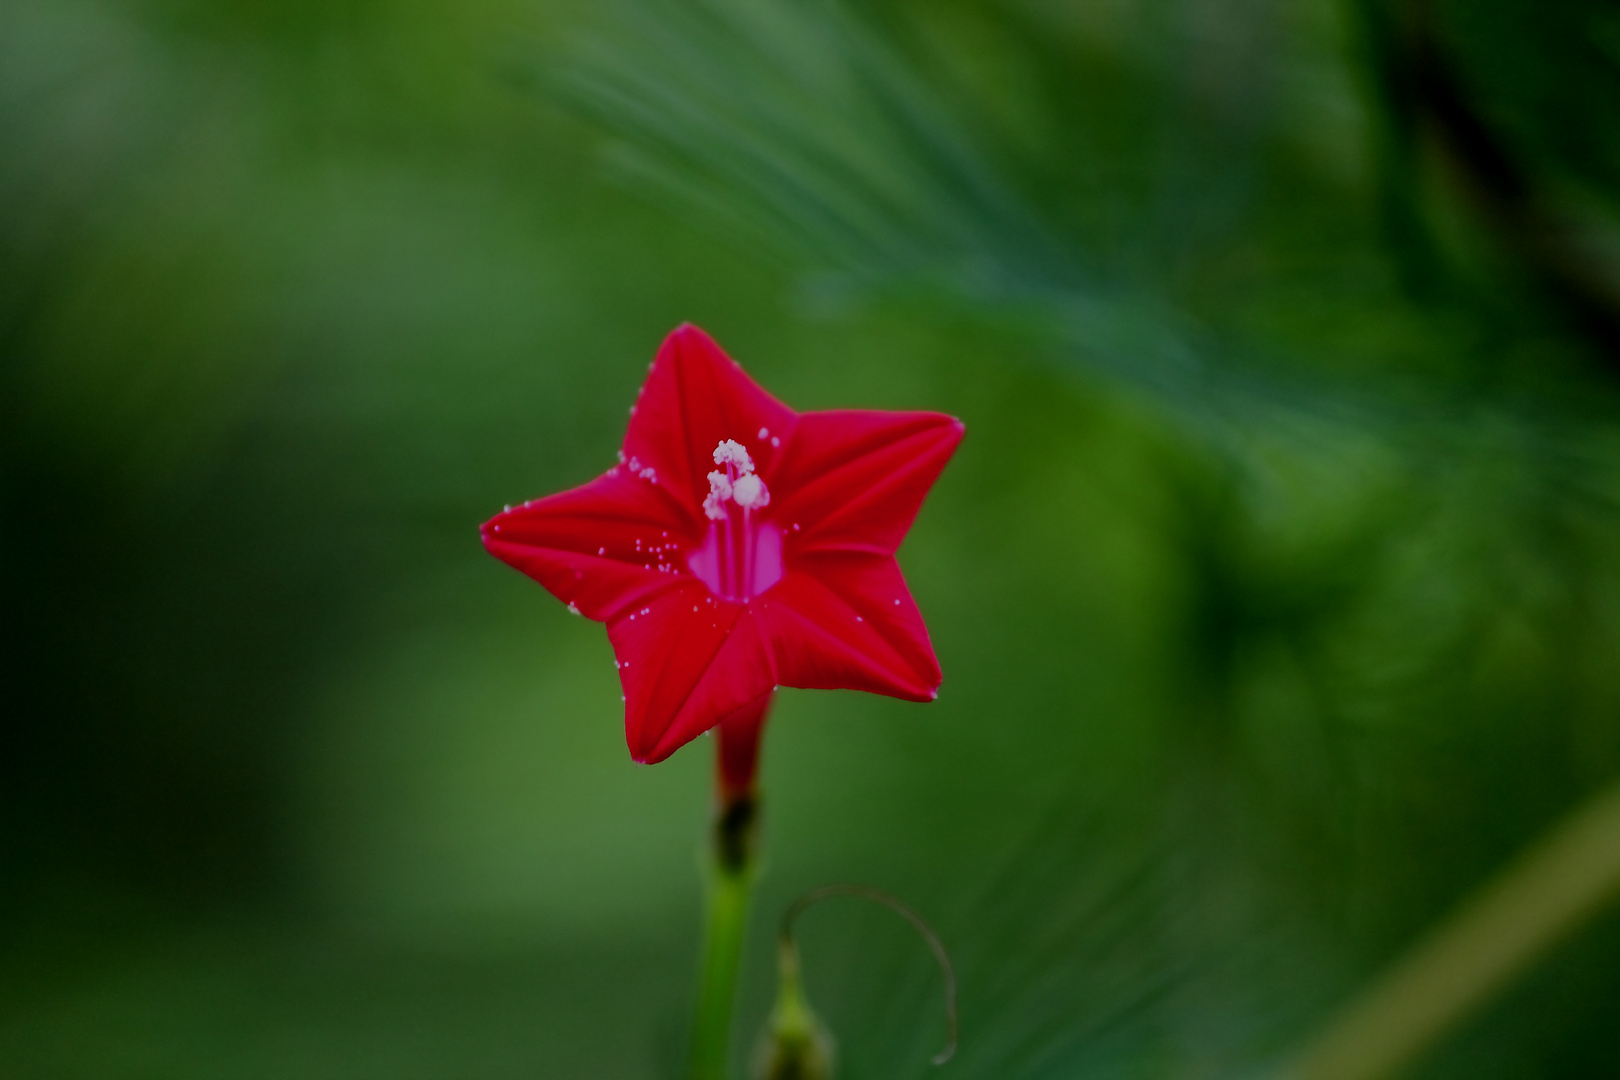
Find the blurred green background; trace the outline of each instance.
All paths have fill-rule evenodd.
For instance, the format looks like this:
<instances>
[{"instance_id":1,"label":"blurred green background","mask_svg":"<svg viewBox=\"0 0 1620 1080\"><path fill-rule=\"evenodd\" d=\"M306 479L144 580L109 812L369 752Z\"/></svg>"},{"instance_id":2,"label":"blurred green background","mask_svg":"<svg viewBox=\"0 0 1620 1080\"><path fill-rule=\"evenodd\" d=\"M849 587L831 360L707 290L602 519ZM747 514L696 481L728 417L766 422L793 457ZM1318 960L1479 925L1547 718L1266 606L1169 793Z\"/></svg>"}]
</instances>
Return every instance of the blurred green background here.
<instances>
[{"instance_id":1,"label":"blurred green background","mask_svg":"<svg viewBox=\"0 0 1620 1080\"><path fill-rule=\"evenodd\" d=\"M962 1053L939 1076L1012 1078L1255 1076L1516 852L1620 772L1620 13L1600 3L1194 0L725 0L542 5L531 0L12 0L0 8L0 523L5 568L0 837L0 1076L38 1078L677 1077L694 969L710 762L703 741L651 769L629 763L606 635L482 553L476 526L503 505L577 484L611 463L634 392L663 333L693 320L793 407L938 408L970 429L900 555L947 674L929 707L846 693L784 693L765 740L767 860L743 990L739 1064L768 1006L770 925L796 893L832 880L890 889L936 924L962 974ZM1418 1066L1428 1077L1592 1077L1620 1072L1620 919L1606 915L1564 943ZM810 995L838 1036L847 1079L922 1076L943 1030L931 960L898 919L842 900L802 920Z\"/></svg>"}]
</instances>

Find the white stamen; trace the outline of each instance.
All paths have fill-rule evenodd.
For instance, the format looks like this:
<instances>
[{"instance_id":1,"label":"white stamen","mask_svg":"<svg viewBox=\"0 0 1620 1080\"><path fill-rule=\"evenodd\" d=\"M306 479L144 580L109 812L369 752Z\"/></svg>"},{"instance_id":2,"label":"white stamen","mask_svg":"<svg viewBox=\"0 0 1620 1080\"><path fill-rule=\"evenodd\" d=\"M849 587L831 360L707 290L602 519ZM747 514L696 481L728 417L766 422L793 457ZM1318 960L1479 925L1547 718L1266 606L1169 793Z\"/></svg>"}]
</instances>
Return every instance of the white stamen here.
<instances>
[{"instance_id":1,"label":"white stamen","mask_svg":"<svg viewBox=\"0 0 1620 1080\"><path fill-rule=\"evenodd\" d=\"M705 513L709 519L717 521L723 520L728 516L723 504L733 496L733 486L724 471L713 471L708 474L710 491L703 504Z\"/></svg>"},{"instance_id":2,"label":"white stamen","mask_svg":"<svg viewBox=\"0 0 1620 1080\"><path fill-rule=\"evenodd\" d=\"M746 448L736 441L727 439L720 442L715 449L713 456L716 465L733 465L741 475L748 475L754 471L754 465Z\"/></svg>"},{"instance_id":3,"label":"white stamen","mask_svg":"<svg viewBox=\"0 0 1620 1080\"><path fill-rule=\"evenodd\" d=\"M753 473L738 478L732 486L734 500L745 509L752 510L762 508L769 503L769 492L758 476Z\"/></svg>"}]
</instances>

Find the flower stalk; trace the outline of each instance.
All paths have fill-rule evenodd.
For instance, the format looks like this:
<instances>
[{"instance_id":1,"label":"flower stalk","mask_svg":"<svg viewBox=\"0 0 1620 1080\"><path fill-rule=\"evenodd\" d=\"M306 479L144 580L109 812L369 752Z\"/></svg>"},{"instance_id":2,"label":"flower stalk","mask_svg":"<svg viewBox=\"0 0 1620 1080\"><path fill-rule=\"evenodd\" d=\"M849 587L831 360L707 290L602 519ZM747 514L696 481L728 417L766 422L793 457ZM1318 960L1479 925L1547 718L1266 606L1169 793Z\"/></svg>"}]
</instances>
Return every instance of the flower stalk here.
<instances>
[{"instance_id":1,"label":"flower stalk","mask_svg":"<svg viewBox=\"0 0 1620 1080\"><path fill-rule=\"evenodd\" d=\"M736 986L747 922L749 900L757 870L756 854L759 801L755 782L759 732L764 719L762 710L749 710L745 715L730 718L717 728L716 810L711 839L707 878L706 923L697 1002L691 1038L690 1073L692 1080L725 1080Z\"/></svg>"}]
</instances>

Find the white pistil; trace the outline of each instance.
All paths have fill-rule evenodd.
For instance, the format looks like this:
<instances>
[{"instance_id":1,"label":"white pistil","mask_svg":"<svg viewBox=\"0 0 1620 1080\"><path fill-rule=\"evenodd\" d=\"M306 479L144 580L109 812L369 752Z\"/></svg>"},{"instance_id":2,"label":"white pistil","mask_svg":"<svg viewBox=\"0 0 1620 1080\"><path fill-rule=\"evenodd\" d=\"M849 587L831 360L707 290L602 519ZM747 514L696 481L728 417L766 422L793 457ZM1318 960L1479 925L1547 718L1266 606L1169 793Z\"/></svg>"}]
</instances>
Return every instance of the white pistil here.
<instances>
[{"instance_id":1,"label":"white pistil","mask_svg":"<svg viewBox=\"0 0 1620 1080\"><path fill-rule=\"evenodd\" d=\"M738 478L732 486L732 495L737 504L747 510L756 510L768 505L770 497L767 489L757 474L748 474Z\"/></svg>"}]
</instances>

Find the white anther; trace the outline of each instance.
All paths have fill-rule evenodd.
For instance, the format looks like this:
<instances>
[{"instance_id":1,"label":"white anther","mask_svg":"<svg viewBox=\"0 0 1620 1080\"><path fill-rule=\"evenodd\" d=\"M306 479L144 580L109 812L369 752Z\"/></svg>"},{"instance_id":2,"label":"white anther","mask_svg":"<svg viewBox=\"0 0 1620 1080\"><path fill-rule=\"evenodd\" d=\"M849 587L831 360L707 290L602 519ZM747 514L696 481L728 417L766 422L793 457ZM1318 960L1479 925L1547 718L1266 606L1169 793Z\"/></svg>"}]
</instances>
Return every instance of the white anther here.
<instances>
[{"instance_id":1,"label":"white anther","mask_svg":"<svg viewBox=\"0 0 1620 1080\"><path fill-rule=\"evenodd\" d=\"M748 475L754 471L754 465L746 448L736 441L727 439L720 442L714 451L713 458L716 465L733 465L741 475Z\"/></svg>"},{"instance_id":2,"label":"white anther","mask_svg":"<svg viewBox=\"0 0 1620 1080\"><path fill-rule=\"evenodd\" d=\"M713 471L708 474L710 491L703 504L705 513L709 519L717 521L724 520L727 515L724 504L733 496L733 485L723 471ZM715 451L718 458L719 451Z\"/></svg>"}]
</instances>

